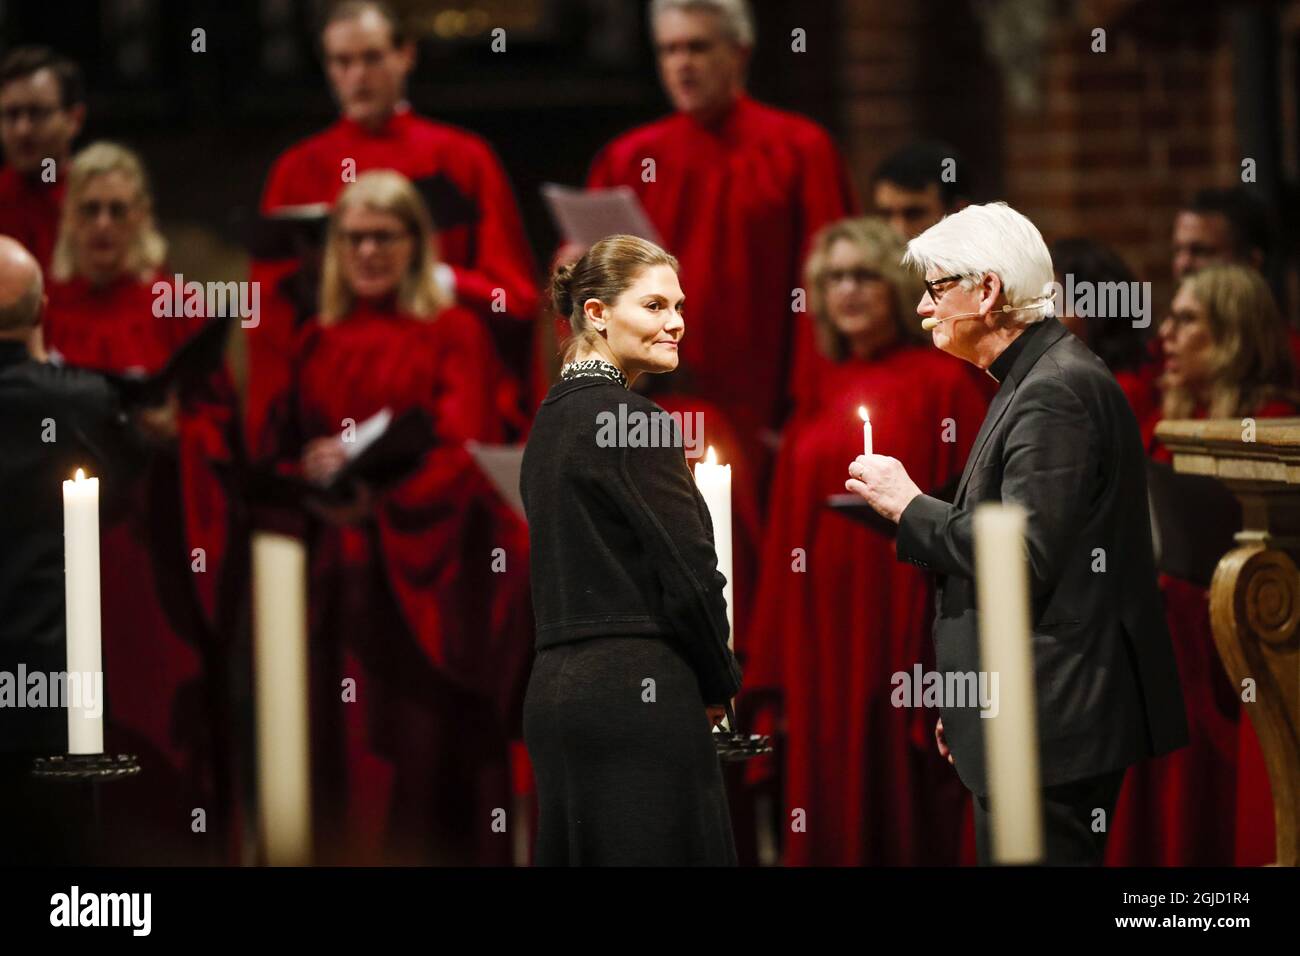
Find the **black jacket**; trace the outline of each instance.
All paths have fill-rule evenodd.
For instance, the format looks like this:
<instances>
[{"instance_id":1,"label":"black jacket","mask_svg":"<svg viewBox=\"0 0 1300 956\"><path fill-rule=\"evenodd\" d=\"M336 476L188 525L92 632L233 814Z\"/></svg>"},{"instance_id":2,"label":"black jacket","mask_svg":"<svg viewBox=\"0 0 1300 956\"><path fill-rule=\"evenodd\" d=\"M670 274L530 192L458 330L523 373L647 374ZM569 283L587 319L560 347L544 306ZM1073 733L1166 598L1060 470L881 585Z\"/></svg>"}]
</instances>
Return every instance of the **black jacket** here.
<instances>
[{"instance_id":1,"label":"black jacket","mask_svg":"<svg viewBox=\"0 0 1300 956\"><path fill-rule=\"evenodd\" d=\"M722 704L740 689L740 668L726 643L728 632L723 575L718 571L710 516L688 467L680 440L677 447L601 447L597 441L602 411L617 415L620 402L631 412L667 414L648 399L604 378L580 377L554 384L539 409L524 454L521 482L531 541L531 580L538 649L597 636L656 635L675 642L692 665L707 704Z\"/></svg>"},{"instance_id":2,"label":"black jacket","mask_svg":"<svg viewBox=\"0 0 1300 956\"><path fill-rule=\"evenodd\" d=\"M1189 740L1184 705L1154 568L1143 449L1138 426L1124 394L1101 361L1055 318L1028 327L989 370L1001 381L966 465L952 505L921 495L901 515L897 545L899 557L938 573L934 635L938 671L978 673L980 661L971 518L981 502L1015 502L1027 511L1026 538L1032 602L1032 637L1042 782L1051 785L1103 773L1181 747ZM986 793L984 723L977 707L943 707L944 732L963 782L976 793Z\"/></svg>"},{"instance_id":3,"label":"black jacket","mask_svg":"<svg viewBox=\"0 0 1300 956\"><path fill-rule=\"evenodd\" d=\"M0 502L0 636L0 670L16 676L21 663L28 673L62 671L66 666L64 558L62 484L80 467L101 479L101 530L105 524L104 512L113 506L114 490L124 488L127 476L141 465L143 450L119 408L116 394L100 375L31 361L24 344L4 341L0 343ZM0 752L40 752L46 755L66 750L67 716L59 707L34 708L0 707Z\"/></svg>"}]
</instances>

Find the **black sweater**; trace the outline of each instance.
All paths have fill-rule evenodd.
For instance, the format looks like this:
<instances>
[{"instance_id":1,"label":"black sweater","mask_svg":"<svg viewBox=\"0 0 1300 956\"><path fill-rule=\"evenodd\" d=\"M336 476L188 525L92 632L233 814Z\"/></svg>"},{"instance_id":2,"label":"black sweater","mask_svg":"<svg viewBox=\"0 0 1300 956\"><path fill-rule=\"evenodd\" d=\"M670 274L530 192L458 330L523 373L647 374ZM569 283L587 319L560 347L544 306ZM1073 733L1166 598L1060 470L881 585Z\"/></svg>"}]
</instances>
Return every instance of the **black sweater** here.
<instances>
[{"instance_id":1,"label":"black sweater","mask_svg":"<svg viewBox=\"0 0 1300 956\"><path fill-rule=\"evenodd\" d=\"M722 704L738 691L742 672L726 643L728 631L723 576L718 570L710 516L688 467L680 441L677 447L601 447L597 440L603 411L618 416L621 403L631 412L662 416L667 414L648 399L602 377L580 377L554 384L542 404L532 428L523 459L521 486L531 539L531 580L538 649L592 637L658 635L676 643L692 665L707 704Z\"/></svg>"}]
</instances>

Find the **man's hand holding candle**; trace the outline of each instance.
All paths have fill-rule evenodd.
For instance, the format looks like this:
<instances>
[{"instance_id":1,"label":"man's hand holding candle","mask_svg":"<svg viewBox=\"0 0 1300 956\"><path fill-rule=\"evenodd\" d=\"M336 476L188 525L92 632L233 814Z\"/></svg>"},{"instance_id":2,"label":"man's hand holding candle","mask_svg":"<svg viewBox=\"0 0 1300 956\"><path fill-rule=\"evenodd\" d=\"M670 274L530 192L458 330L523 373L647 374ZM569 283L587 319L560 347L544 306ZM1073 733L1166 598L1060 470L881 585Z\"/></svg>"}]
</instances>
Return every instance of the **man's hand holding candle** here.
<instances>
[{"instance_id":1,"label":"man's hand holding candle","mask_svg":"<svg viewBox=\"0 0 1300 956\"><path fill-rule=\"evenodd\" d=\"M849 466L850 479L846 481L845 487L849 492L859 495L879 513L894 523L898 523L903 512L913 499L922 493L918 486L911 480L901 462L889 456L871 454L858 456Z\"/></svg>"}]
</instances>

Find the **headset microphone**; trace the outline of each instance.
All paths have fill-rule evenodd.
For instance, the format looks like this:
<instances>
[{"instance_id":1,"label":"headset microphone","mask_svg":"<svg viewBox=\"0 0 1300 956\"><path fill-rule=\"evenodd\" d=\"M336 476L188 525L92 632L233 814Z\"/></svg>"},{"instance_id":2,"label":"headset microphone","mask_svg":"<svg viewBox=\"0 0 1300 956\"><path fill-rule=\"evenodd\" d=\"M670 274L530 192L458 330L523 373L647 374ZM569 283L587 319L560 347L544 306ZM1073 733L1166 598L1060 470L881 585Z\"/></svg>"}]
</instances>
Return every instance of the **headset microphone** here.
<instances>
[{"instance_id":1,"label":"headset microphone","mask_svg":"<svg viewBox=\"0 0 1300 956\"><path fill-rule=\"evenodd\" d=\"M929 331L943 323L959 319L980 316L981 312L973 312L969 313L961 313L941 319L930 317L923 319L921 326L923 330ZM1036 308L1053 301L1049 298L1045 297L1019 307L1013 307L1005 304L1000 311L1004 313L1008 313Z\"/></svg>"}]
</instances>

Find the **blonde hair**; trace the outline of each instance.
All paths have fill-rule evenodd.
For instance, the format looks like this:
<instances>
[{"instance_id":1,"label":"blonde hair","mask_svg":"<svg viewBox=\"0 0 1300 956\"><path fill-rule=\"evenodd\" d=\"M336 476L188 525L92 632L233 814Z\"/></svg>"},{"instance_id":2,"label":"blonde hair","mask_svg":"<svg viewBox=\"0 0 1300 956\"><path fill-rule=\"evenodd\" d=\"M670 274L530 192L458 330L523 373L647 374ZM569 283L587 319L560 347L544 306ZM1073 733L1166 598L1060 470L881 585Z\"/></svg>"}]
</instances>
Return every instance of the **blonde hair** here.
<instances>
[{"instance_id":1,"label":"blonde hair","mask_svg":"<svg viewBox=\"0 0 1300 956\"><path fill-rule=\"evenodd\" d=\"M100 141L87 146L72 159L67 176L67 193L64 201L59 234L52 254L51 275L55 280L66 281L77 275L79 271L71 236L70 224L76 215L80 197L91 181L100 176L116 172L123 174L136 185L136 201L144 206L145 217L128 250L125 271L142 280L148 279L166 260L167 242L158 231L154 222L152 193L144 167L136 153L116 143Z\"/></svg>"},{"instance_id":2,"label":"blonde hair","mask_svg":"<svg viewBox=\"0 0 1300 956\"><path fill-rule=\"evenodd\" d=\"M679 272L678 260L659 246L647 240L632 235L614 235L598 241L575 264L558 266L552 275L551 294L554 311L568 320L571 332L563 347L563 362L570 362L583 345L603 341L600 334L589 325L584 308L585 302L593 298L612 306L648 267L666 265Z\"/></svg>"},{"instance_id":3,"label":"blonde hair","mask_svg":"<svg viewBox=\"0 0 1300 956\"><path fill-rule=\"evenodd\" d=\"M1179 292L1186 290L1205 311L1212 339L1210 362L1211 385L1207 411L1210 417L1229 418L1250 414L1274 396L1289 395L1293 379L1293 364L1284 325L1274 298L1265 280L1256 270L1238 265L1216 265L1198 271L1184 280ZM1188 389L1173 387L1164 390L1161 413L1167 418L1190 418L1199 403Z\"/></svg>"},{"instance_id":4,"label":"blonde hair","mask_svg":"<svg viewBox=\"0 0 1300 956\"><path fill-rule=\"evenodd\" d=\"M825 282L831 248L841 240L849 241L858 249L865 267L879 274L891 287L894 294L895 322L901 338L920 341L919 323L906 321L914 312L924 290L920 275L902 265L905 244L883 220L871 216L838 220L825 226L814 236L805 265L804 275L818 348L826 357L836 362L842 361L849 355L849 345L845 336L836 329L827 309Z\"/></svg>"},{"instance_id":5,"label":"blonde hair","mask_svg":"<svg viewBox=\"0 0 1300 956\"><path fill-rule=\"evenodd\" d=\"M323 259L320 295L320 323L330 325L344 318L353 310L354 296L343 271L341 260L344 242L340 225L344 211L355 206L397 217L412 236L414 245L411 263L397 290L397 306L405 313L418 318L432 318L449 303L434 278L434 267L437 261L436 237L428 211L417 190L405 176L390 170L378 170L362 174L339 195L331 213Z\"/></svg>"}]
</instances>

